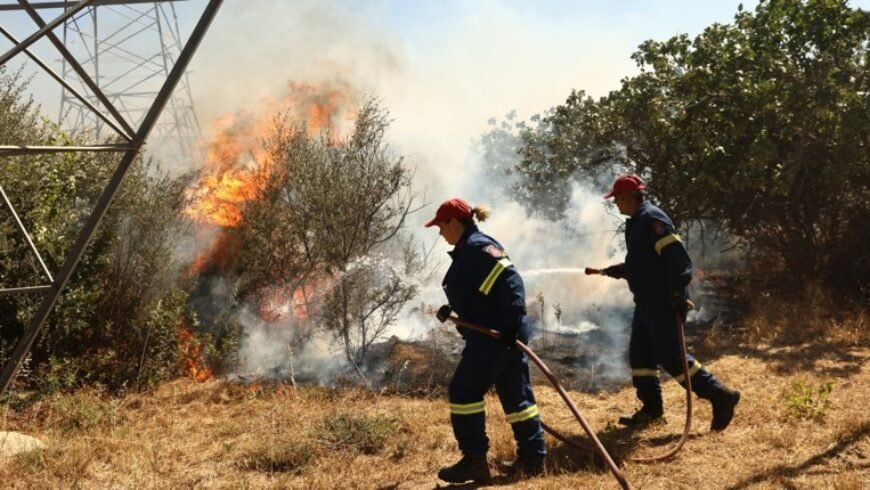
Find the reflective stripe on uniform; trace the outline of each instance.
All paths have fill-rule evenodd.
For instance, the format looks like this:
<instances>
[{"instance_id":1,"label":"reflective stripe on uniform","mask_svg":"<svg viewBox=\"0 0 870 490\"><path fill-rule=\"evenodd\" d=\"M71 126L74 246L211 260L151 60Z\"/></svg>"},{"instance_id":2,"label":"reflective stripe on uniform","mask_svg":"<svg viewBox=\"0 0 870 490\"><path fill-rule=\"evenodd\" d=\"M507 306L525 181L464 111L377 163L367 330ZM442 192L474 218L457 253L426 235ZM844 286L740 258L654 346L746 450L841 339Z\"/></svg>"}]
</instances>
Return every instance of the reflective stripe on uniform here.
<instances>
[{"instance_id":1,"label":"reflective stripe on uniform","mask_svg":"<svg viewBox=\"0 0 870 490\"><path fill-rule=\"evenodd\" d=\"M496 280L504 270L513 264L506 258L501 258L494 266L485 280L480 286L479 291L486 295L488 295Z\"/></svg>"},{"instance_id":2,"label":"reflective stripe on uniform","mask_svg":"<svg viewBox=\"0 0 870 490\"><path fill-rule=\"evenodd\" d=\"M483 401L467 404L450 404L450 413L454 415L471 415L485 412L485 402Z\"/></svg>"},{"instance_id":3,"label":"reflective stripe on uniform","mask_svg":"<svg viewBox=\"0 0 870 490\"><path fill-rule=\"evenodd\" d=\"M631 372L632 377L656 377L656 378L660 377L660 369L632 369Z\"/></svg>"},{"instance_id":4,"label":"reflective stripe on uniform","mask_svg":"<svg viewBox=\"0 0 870 490\"><path fill-rule=\"evenodd\" d=\"M508 423L512 424L522 422L530 419L538 415L538 409L536 404L534 404L521 411L508 414L505 414L505 417Z\"/></svg>"},{"instance_id":5,"label":"reflective stripe on uniform","mask_svg":"<svg viewBox=\"0 0 870 490\"><path fill-rule=\"evenodd\" d=\"M695 361L689 368L689 376L691 377L695 375L701 368L702 370L702 366L699 362ZM685 372L679 375L674 377L674 380L681 383L685 380Z\"/></svg>"},{"instance_id":6,"label":"reflective stripe on uniform","mask_svg":"<svg viewBox=\"0 0 870 490\"><path fill-rule=\"evenodd\" d=\"M682 243L682 242L679 236L675 234L670 234L656 241L654 246L656 253L660 255L663 249L667 246L674 243Z\"/></svg>"}]
</instances>

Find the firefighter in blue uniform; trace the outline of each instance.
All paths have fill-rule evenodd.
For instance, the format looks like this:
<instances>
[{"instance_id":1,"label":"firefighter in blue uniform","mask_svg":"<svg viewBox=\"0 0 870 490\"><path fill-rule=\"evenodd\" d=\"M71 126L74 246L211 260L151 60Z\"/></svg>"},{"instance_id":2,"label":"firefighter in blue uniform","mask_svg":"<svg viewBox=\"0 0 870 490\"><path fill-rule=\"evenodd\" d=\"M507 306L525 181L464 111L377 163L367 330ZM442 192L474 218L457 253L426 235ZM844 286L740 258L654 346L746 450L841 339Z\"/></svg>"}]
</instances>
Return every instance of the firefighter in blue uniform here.
<instances>
[{"instance_id":1,"label":"firefighter in blue uniform","mask_svg":"<svg viewBox=\"0 0 870 490\"><path fill-rule=\"evenodd\" d=\"M604 198L613 197L620 213L631 217L626 220L625 237L627 252L624 263L614 265L602 270L602 274L619 279L626 279L634 297L635 307L629 347L629 358L633 384L643 406L631 416L620 417L619 422L625 426L642 427L663 418L663 407L659 376L659 365L685 387L676 316L680 314L684 320L689 307L687 289L692 273L692 262L669 217L659 208L646 201L644 195L645 184L637 175L627 175L617 178L611 191ZM713 414L711 430L720 431L729 426L741 394L726 387L694 358L687 354L691 386L696 395L711 402Z\"/></svg>"},{"instance_id":2,"label":"firefighter in blue uniform","mask_svg":"<svg viewBox=\"0 0 870 490\"><path fill-rule=\"evenodd\" d=\"M526 313L523 281L501 245L495 240L479 231L474 219L484 221L489 213L487 209L479 207L472 208L465 200L455 198L444 202L438 209L436 215L426 226L439 226L440 235L455 248L449 253L453 261L442 283L450 305L441 306L437 316L443 322L454 311L461 319L497 330L501 333L501 342L478 332L458 327L465 341L465 347L449 387L449 400L452 427L463 457L455 464L438 471L439 478L450 483L481 482L489 480L490 472L486 457L489 442L485 430L485 393L494 385L507 420L511 425L518 448L518 458L507 466L512 474L538 475L544 471L545 449L543 431L529 377L528 360L524 353L516 348L516 340L527 342L531 332Z\"/></svg>"}]
</instances>

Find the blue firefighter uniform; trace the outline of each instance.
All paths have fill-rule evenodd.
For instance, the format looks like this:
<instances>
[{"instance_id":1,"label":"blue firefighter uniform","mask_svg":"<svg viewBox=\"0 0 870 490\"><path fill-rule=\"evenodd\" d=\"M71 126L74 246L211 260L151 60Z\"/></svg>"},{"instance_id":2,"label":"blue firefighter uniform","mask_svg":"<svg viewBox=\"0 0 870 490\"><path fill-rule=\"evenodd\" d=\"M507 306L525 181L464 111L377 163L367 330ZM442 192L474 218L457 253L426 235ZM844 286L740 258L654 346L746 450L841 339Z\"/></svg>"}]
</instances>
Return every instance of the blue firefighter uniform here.
<instances>
[{"instance_id":1,"label":"blue firefighter uniform","mask_svg":"<svg viewBox=\"0 0 870 490\"><path fill-rule=\"evenodd\" d=\"M485 411L484 394L494 385L502 405L507 421L511 424L520 457L543 457L546 453L542 428L529 378L528 359L519 349L509 349L494 339L483 334L459 327L466 343L462 356L449 386L449 400L452 426L461 451L467 455L484 455L488 449L489 442L485 432ZM453 261L443 281L443 286L451 307L461 319L503 332L513 330L521 342L527 342L531 333L529 321L526 316L524 287L521 277L498 242L480 231L473 225L468 227L450 254Z\"/></svg>"},{"instance_id":2,"label":"blue firefighter uniform","mask_svg":"<svg viewBox=\"0 0 870 490\"><path fill-rule=\"evenodd\" d=\"M626 222L625 237L627 253L621 272L627 281L634 296L635 306L629 349L629 359L633 381L638 397L644 404L643 411L652 416L660 416L663 410L658 367L662 367L680 383L684 384L684 376L678 338L678 330L675 313L670 304L670 297L675 294L686 297L687 287L691 279L692 262L678 235L671 220L662 210L645 201ZM719 381L691 356L687 356L693 391L702 399L711 399L723 389Z\"/></svg>"}]
</instances>

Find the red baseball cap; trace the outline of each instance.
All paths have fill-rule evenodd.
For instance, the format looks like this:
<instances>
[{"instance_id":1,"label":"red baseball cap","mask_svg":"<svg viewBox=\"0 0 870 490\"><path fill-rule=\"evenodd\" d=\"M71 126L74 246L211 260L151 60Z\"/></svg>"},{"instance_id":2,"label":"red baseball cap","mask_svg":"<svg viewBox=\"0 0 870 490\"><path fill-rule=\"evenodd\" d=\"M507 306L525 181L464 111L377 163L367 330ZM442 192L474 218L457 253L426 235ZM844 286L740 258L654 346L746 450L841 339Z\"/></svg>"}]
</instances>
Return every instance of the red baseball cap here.
<instances>
[{"instance_id":1,"label":"red baseball cap","mask_svg":"<svg viewBox=\"0 0 870 490\"><path fill-rule=\"evenodd\" d=\"M612 190L603 196L604 200L617 195L626 192L636 191L648 188L647 187L643 180L635 174L629 174L618 177L614 182Z\"/></svg>"},{"instance_id":2,"label":"red baseball cap","mask_svg":"<svg viewBox=\"0 0 870 490\"><path fill-rule=\"evenodd\" d=\"M472 208L468 202L459 198L453 198L446 201L440 205L436 213L435 217L426 224L425 227L430 227L449 220L455 218L457 219L468 218L472 216Z\"/></svg>"}]
</instances>

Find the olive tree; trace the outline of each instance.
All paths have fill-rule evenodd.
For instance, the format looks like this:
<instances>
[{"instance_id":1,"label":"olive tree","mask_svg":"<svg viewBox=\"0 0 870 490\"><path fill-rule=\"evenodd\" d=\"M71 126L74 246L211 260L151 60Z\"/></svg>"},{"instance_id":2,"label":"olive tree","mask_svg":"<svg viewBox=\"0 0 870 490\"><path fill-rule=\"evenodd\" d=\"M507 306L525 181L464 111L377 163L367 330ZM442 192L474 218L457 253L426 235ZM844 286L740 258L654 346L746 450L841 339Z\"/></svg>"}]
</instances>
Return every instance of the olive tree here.
<instances>
[{"instance_id":1,"label":"olive tree","mask_svg":"<svg viewBox=\"0 0 870 490\"><path fill-rule=\"evenodd\" d=\"M361 106L352 132L344 138L330 130L313 137L304 124L296 124L290 117L279 117L269 138L264 142L269 154L269 163L262 175L262 195L243 210L243 223L233 231L239 246L239 291L242 296L257 297L265 290L279 284L294 290L324 290L321 301L311 302L309 311L320 320L320 326L340 343L349 362L357 366L364 358L370 345L381 338L402 307L417 291L409 277L414 273L415 262L401 253L401 231L416 198L411 190L411 172L386 144L385 134L389 125L388 114L375 100L369 100Z\"/></svg>"}]
</instances>

